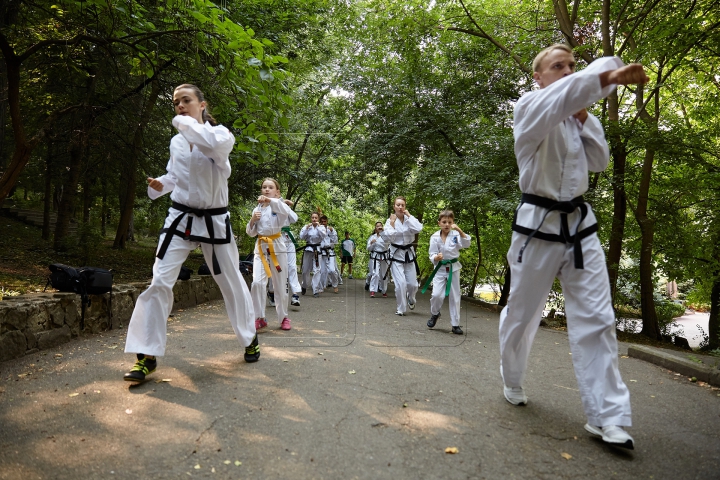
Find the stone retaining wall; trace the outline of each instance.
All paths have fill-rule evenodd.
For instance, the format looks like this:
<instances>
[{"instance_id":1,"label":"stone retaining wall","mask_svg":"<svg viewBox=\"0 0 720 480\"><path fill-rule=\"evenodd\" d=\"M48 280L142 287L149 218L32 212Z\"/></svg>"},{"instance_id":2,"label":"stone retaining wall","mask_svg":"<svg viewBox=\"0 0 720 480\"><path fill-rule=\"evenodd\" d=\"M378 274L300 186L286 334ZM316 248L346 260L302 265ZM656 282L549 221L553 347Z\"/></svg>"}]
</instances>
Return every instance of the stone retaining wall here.
<instances>
[{"instance_id":1,"label":"stone retaining wall","mask_svg":"<svg viewBox=\"0 0 720 480\"><path fill-rule=\"evenodd\" d=\"M112 328L127 326L139 294L146 289L149 283L114 285L112 296L112 318L109 314L110 294L98 295L90 295L91 305L86 308L84 330L80 332L81 308L80 296L73 293L42 293L3 298L0 302L0 361L15 358L64 343L81 334L95 333ZM174 297L174 308L184 308L222 298L221 292L211 276L195 276L186 281L177 281L173 289Z\"/></svg>"}]
</instances>

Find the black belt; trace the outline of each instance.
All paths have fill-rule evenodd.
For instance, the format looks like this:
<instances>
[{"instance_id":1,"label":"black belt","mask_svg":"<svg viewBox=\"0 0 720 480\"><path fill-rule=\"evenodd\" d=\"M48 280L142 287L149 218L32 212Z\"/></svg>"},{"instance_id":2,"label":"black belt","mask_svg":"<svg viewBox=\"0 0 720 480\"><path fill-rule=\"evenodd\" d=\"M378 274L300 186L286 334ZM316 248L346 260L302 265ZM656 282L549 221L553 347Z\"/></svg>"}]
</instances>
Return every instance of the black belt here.
<instances>
[{"instance_id":1,"label":"black belt","mask_svg":"<svg viewBox=\"0 0 720 480\"><path fill-rule=\"evenodd\" d=\"M576 197L569 201L557 201L532 194L522 193L521 204L526 203L544 208L547 210L538 226L534 229L517 225L517 209L513 220L512 231L529 236L519 251L518 263L522 262L523 252L530 240L535 237L542 240L566 244L573 244L574 254L574 267L580 269L584 268L581 240L598 231L598 224L596 223L572 235L568 225L567 215L580 208L581 217L577 225L576 230L582 223L586 217L589 209L582 196ZM561 234L552 234L539 231L550 211L561 211Z\"/></svg>"},{"instance_id":2,"label":"black belt","mask_svg":"<svg viewBox=\"0 0 720 480\"><path fill-rule=\"evenodd\" d=\"M319 248L321 244L311 244L307 243L306 245L302 247L302 256L301 265L303 265L305 252L308 247L312 248L313 253L314 257L315 264L319 269L318 248Z\"/></svg>"},{"instance_id":3,"label":"black belt","mask_svg":"<svg viewBox=\"0 0 720 480\"><path fill-rule=\"evenodd\" d=\"M326 255L330 257L336 256L335 253L334 248L332 247L321 247L320 250L322 251L322 255L324 256Z\"/></svg>"},{"instance_id":4,"label":"black belt","mask_svg":"<svg viewBox=\"0 0 720 480\"><path fill-rule=\"evenodd\" d=\"M417 256L415 252L412 244L403 245L395 244L390 244L397 249L405 250L405 260L397 260L394 255L395 251L390 257L390 261L404 264L411 263L415 264L416 271L416 275L420 275L420 270L417 261ZM410 249L412 249L413 254L413 258L410 260Z\"/></svg>"},{"instance_id":5,"label":"black belt","mask_svg":"<svg viewBox=\"0 0 720 480\"><path fill-rule=\"evenodd\" d=\"M213 216L227 214L229 208L223 207L208 209L197 209L180 204L176 202L172 202L172 208L182 212L171 224L168 228L164 228L159 232L166 235L157 254L157 258L163 259L172 239L175 235L183 238L183 240L196 241L213 245L212 261L213 267L213 272L216 276L221 273L221 270L215 254L214 247L215 244L229 244L232 238L229 216L225 218L226 228L225 239L216 239L214 232ZM209 237L202 237L191 235L192 222L194 217L190 216L187 222L185 232L177 230L180 221L189 213L197 217L204 217Z\"/></svg>"},{"instance_id":6,"label":"black belt","mask_svg":"<svg viewBox=\"0 0 720 480\"><path fill-rule=\"evenodd\" d=\"M370 258L373 262L373 270L377 269L377 264L378 260L383 261L384 261L389 264L388 257L388 253L386 252L380 252L370 251ZM386 275L383 277L383 281L387 277L389 269L388 269L385 274Z\"/></svg>"}]
</instances>

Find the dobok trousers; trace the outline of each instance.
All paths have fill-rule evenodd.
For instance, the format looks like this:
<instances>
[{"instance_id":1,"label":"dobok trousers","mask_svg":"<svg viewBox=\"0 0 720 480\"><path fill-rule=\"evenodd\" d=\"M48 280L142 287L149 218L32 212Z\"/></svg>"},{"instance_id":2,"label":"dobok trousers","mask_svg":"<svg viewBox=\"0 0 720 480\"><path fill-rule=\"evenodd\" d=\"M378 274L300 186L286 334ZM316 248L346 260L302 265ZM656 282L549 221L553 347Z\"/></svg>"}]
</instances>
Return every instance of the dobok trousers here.
<instances>
[{"instance_id":1,"label":"dobok trousers","mask_svg":"<svg viewBox=\"0 0 720 480\"><path fill-rule=\"evenodd\" d=\"M528 236L513 232L511 246L507 256L511 269L511 287L509 303L501 312L499 332L501 361L501 373L504 383L509 387L523 386L531 346L539 325L543 309L555 277L559 278L564 296L569 340L573 364L585 413L590 424L601 427L612 425L631 426L631 412L629 392L620 375L618 364L618 353L614 312L612 306L604 253L596 234L592 234L581 241L585 269L574 268L573 245L532 239L524 250L522 263L517 263L519 251Z\"/></svg>"},{"instance_id":2,"label":"dobok trousers","mask_svg":"<svg viewBox=\"0 0 720 480\"><path fill-rule=\"evenodd\" d=\"M164 356L167 337L167 319L172 309L174 298L172 289L177 280L180 269L190 252L201 245L206 264L211 265L213 248L211 244L188 241L176 236L170 243L163 259L156 258L153 267L153 278L150 285L138 298L128 328L125 353L139 353L155 356ZM254 309L246 283L239 270L239 255L235 240L227 244L215 245L215 254L223 273L216 275L211 267L212 276L218 285L223 296L231 325L242 347L248 347L255 336ZM158 250L164 239L164 234L159 237Z\"/></svg>"}]
</instances>

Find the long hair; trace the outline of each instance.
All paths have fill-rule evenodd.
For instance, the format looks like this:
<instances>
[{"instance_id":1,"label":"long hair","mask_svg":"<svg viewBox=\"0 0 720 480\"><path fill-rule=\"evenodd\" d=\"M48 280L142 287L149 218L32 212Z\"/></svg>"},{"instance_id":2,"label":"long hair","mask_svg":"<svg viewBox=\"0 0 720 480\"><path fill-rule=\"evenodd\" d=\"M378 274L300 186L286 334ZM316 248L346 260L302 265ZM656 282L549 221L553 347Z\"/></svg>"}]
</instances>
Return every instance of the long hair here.
<instances>
[{"instance_id":1,"label":"long hair","mask_svg":"<svg viewBox=\"0 0 720 480\"><path fill-rule=\"evenodd\" d=\"M199 102L206 102L206 105L202 112L202 118L204 122L207 121L213 126L217 126L218 122L214 118L209 112L209 108L206 101L203 93L196 85L192 84L183 84L175 88L175 91L179 89L184 88L191 89L195 94Z\"/></svg>"}]
</instances>

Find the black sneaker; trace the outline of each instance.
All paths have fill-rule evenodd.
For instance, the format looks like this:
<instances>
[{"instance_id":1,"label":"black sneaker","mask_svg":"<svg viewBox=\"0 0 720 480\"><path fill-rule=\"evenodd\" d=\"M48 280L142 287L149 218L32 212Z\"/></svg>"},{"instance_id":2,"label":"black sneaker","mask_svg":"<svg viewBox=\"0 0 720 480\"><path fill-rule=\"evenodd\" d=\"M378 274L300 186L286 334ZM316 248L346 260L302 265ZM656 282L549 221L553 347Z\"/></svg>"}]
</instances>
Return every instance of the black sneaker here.
<instances>
[{"instance_id":1,"label":"black sneaker","mask_svg":"<svg viewBox=\"0 0 720 480\"><path fill-rule=\"evenodd\" d=\"M274 292L267 292L268 302L269 300L269 306L275 306L275 301Z\"/></svg>"},{"instance_id":2,"label":"black sneaker","mask_svg":"<svg viewBox=\"0 0 720 480\"><path fill-rule=\"evenodd\" d=\"M145 381L145 377L155 371L157 366L157 359L155 358L151 359L147 358L142 354L137 354L138 359L130 372L126 373L124 376L124 381L141 382Z\"/></svg>"},{"instance_id":3,"label":"black sneaker","mask_svg":"<svg viewBox=\"0 0 720 480\"><path fill-rule=\"evenodd\" d=\"M244 358L246 362L250 363L257 362L260 356L260 351L257 334L256 334L253 339L250 345L245 348Z\"/></svg>"},{"instance_id":4,"label":"black sneaker","mask_svg":"<svg viewBox=\"0 0 720 480\"><path fill-rule=\"evenodd\" d=\"M300 306L299 296L297 294L293 294L292 296L291 303L290 301L291 306Z\"/></svg>"},{"instance_id":5,"label":"black sneaker","mask_svg":"<svg viewBox=\"0 0 720 480\"><path fill-rule=\"evenodd\" d=\"M305 295L306 293L306 288L304 287L302 287L301 290L302 295Z\"/></svg>"},{"instance_id":6,"label":"black sneaker","mask_svg":"<svg viewBox=\"0 0 720 480\"><path fill-rule=\"evenodd\" d=\"M367 283L365 285L365 290L368 291L369 291L370 287L370 285L371 284Z\"/></svg>"},{"instance_id":7,"label":"black sneaker","mask_svg":"<svg viewBox=\"0 0 720 480\"><path fill-rule=\"evenodd\" d=\"M461 335L464 333L460 326L453 326L452 329L452 333L455 334Z\"/></svg>"},{"instance_id":8,"label":"black sneaker","mask_svg":"<svg viewBox=\"0 0 720 480\"><path fill-rule=\"evenodd\" d=\"M438 315L431 315L430 319L427 321L427 325L429 328L433 328L436 324L437 321L440 316L440 314L436 314Z\"/></svg>"}]
</instances>

